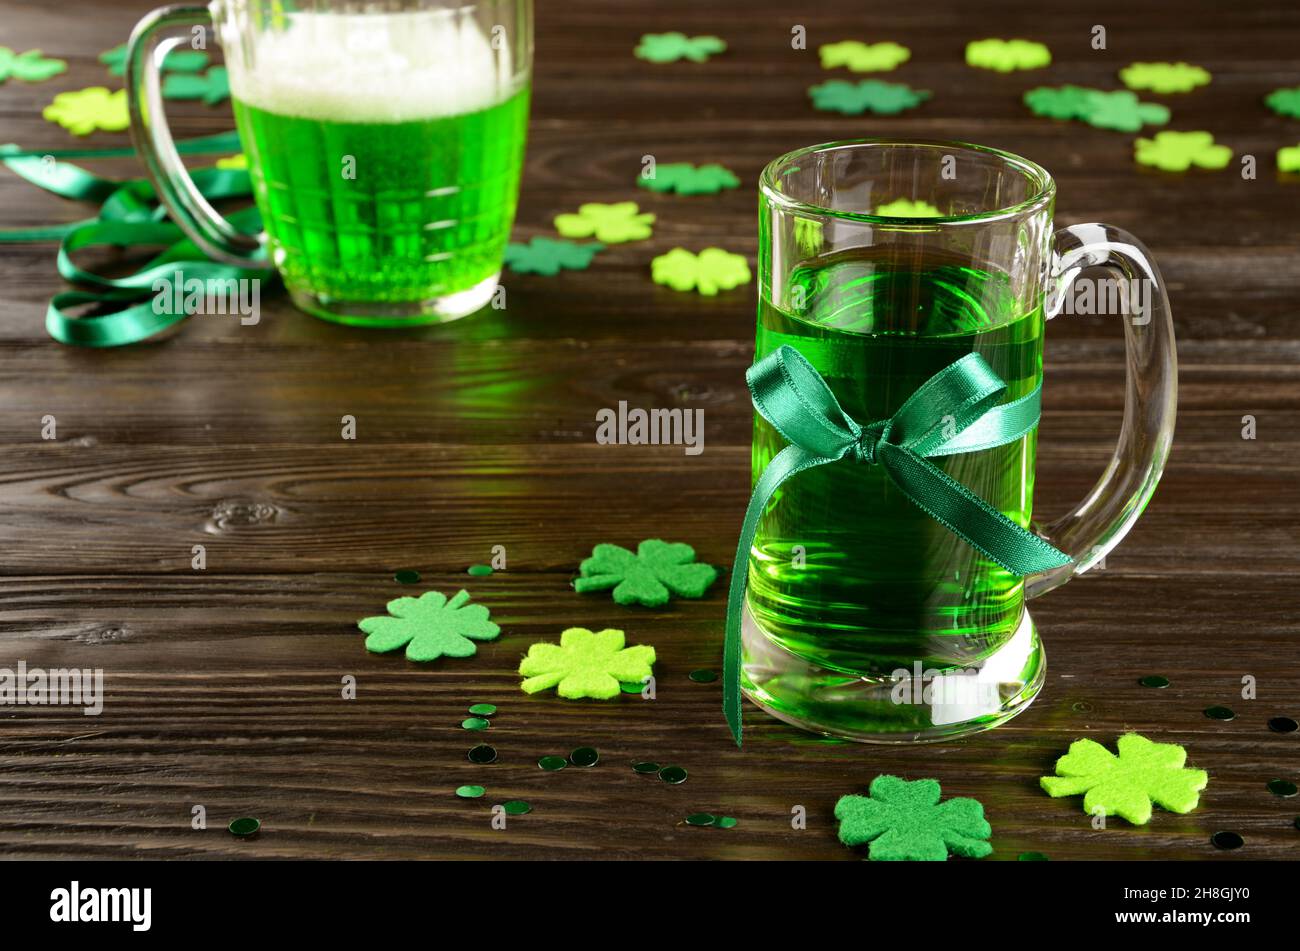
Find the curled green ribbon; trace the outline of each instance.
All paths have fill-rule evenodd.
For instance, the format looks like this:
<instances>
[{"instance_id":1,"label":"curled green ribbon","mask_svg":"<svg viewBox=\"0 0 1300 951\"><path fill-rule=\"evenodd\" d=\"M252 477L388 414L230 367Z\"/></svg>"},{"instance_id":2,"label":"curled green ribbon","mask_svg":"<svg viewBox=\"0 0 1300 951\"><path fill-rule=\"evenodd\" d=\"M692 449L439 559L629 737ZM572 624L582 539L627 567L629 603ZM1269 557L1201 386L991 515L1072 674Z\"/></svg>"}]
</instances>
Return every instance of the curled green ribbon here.
<instances>
[{"instance_id":1,"label":"curled green ribbon","mask_svg":"<svg viewBox=\"0 0 1300 951\"><path fill-rule=\"evenodd\" d=\"M756 483L744 519L730 582L724 646L724 713L738 746L742 739L741 693L741 626L750 554L761 516L777 487L803 470L847 459L883 467L890 480L908 499L998 565L1021 576L1069 564L1073 560L1041 538L1018 525L933 464L928 459L992 448L1018 440L1034 429L1040 417L1040 386L1019 399L1000 404L1007 386L977 352L954 361L921 385L891 418L862 425L845 414L825 380L797 350L784 344L751 367L745 374L755 408L789 444L771 460Z\"/></svg>"}]
</instances>

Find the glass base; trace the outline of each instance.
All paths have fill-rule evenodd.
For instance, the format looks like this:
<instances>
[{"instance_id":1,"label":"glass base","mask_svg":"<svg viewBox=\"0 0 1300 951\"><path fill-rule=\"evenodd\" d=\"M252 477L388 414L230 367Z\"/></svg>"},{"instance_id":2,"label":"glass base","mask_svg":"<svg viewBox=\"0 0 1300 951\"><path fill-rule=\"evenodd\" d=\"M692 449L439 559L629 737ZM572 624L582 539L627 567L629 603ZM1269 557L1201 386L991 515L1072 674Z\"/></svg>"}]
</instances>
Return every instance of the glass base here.
<instances>
[{"instance_id":1,"label":"glass base","mask_svg":"<svg viewBox=\"0 0 1300 951\"><path fill-rule=\"evenodd\" d=\"M349 301L298 289L290 289L290 296L295 305L306 312L329 321L356 326L395 328L450 322L476 312L490 302L498 285L499 272L466 290L424 300L385 302L377 301Z\"/></svg>"},{"instance_id":2,"label":"glass base","mask_svg":"<svg viewBox=\"0 0 1300 951\"><path fill-rule=\"evenodd\" d=\"M820 666L781 647L764 632L746 605L742 625L742 691L752 702L776 718L810 732L859 742L897 744L948 740L993 728L1027 709L1043 684L1046 668L1042 646L1027 610L1014 636L976 667L959 670L925 670L918 662L911 671L896 671L889 677L856 676Z\"/></svg>"}]
</instances>

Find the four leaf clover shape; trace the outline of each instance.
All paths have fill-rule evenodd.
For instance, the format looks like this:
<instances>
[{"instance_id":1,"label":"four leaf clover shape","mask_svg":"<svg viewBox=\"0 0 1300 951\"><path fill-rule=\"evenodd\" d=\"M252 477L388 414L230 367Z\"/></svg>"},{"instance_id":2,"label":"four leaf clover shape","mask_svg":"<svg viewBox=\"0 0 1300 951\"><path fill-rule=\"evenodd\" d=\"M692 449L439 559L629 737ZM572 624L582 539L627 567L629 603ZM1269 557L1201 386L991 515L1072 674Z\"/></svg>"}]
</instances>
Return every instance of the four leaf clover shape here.
<instances>
[{"instance_id":1,"label":"four leaf clover shape","mask_svg":"<svg viewBox=\"0 0 1300 951\"><path fill-rule=\"evenodd\" d=\"M713 194L725 189L739 187L740 181L733 172L718 164L695 166L689 163L657 164L653 177L638 177L637 185L658 192L674 192L685 195Z\"/></svg>"},{"instance_id":2,"label":"four leaf clover shape","mask_svg":"<svg viewBox=\"0 0 1300 951\"><path fill-rule=\"evenodd\" d=\"M1091 89L1086 98L1084 120L1095 127L1128 132L1138 132L1144 124L1163 125L1170 120L1170 110L1163 105L1139 101L1135 93L1125 90L1109 92Z\"/></svg>"},{"instance_id":3,"label":"four leaf clover shape","mask_svg":"<svg viewBox=\"0 0 1300 951\"><path fill-rule=\"evenodd\" d=\"M580 564L580 577L574 581L574 589L580 593L613 589L613 600L622 605L639 604L652 607L662 606L668 602L671 595L690 598L700 598L717 577L717 569L710 565L696 562L694 549L685 543L670 543L657 539L641 541L635 554L621 546L610 544L599 544L594 547L592 555Z\"/></svg>"},{"instance_id":4,"label":"four leaf clover shape","mask_svg":"<svg viewBox=\"0 0 1300 951\"><path fill-rule=\"evenodd\" d=\"M85 136L98 129L109 131L120 131L128 128L129 120L125 90L111 92L105 87L90 87L80 90L60 93L55 96L53 102L43 110L43 117L49 121L57 123L76 135Z\"/></svg>"},{"instance_id":5,"label":"four leaf clover shape","mask_svg":"<svg viewBox=\"0 0 1300 951\"><path fill-rule=\"evenodd\" d=\"M907 47L891 41L869 44L854 39L820 46L819 53L822 68L831 69L843 66L854 72L890 71L907 61L911 54Z\"/></svg>"},{"instance_id":6,"label":"four leaf clover shape","mask_svg":"<svg viewBox=\"0 0 1300 951\"><path fill-rule=\"evenodd\" d=\"M1171 131L1161 131L1152 139L1138 138L1135 143L1135 159L1140 164L1156 167L1162 170L1179 172L1188 170L1192 166L1208 169L1220 169L1225 167L1233 156L1230 147L1215 143L1212 133L1204 131L1183 132Z\"/></svg>"},{"instance_id":7,"label":"four leaf clover shape","mask_svg":"<svg viewBox=\"0 0 1300 951\"><path fill-rule=\"evenodd\" d=\"M894 776L880 775L870 784L868 797L857 795L844 796L836 804L834 814L839 821L839 839L850 848L869 842L869 858L874 861L946 861L950 852L963 857L978 858L991 854L991 828L984 816L982 804L972 798L953 798L940 803L941 788L937 780L927 779L910 782Z\"/></svg>"},{"instance_id":8,"label":"four leaf clover shape","mask_svg":"<svg viewBox=\"0 0 1300 951\"><path fill-rule=\"evenodd\" d=\"M178 100L201 100L208 105L217 105L229 97L230 89L226 66L214 66L204 74L192 73L175 73L165 76L161 94L166 98Z\"/></svg>"},{"instance_id":9,"label":"four leaf clover shape","mask_svg":"<svg viewBox=\"0 0 1300 951\"><path fill-rule=\"evenodd\" d=\"M1204 770L1184 768L1187 752L1180 745L1156 743L1138 734L1128 734L1118 738L1118 756L1111 754L1104 746L1089 739L1076 740L1056 764L1056 775L1040 778L1040 785L1052 798L1084 794L1083 810L1089 814L1117 815L1136 825L1146 824L1151 816L1153 802L1165 809L1180 814L1189 812L1198 805L1200 791L1208 785L1208 775Z\"/></svg>"},{"instance_id":10,"label":"four leaf clover shape","mask_svg":"<svg viewBox=\"0 0 1300 951\"><path fill-rule=\"evenodd\" d=\"M543 642L532 645L519 667L519 673L526 678L520 686L523 691L530 694L555 687L559 696L568 699L609 699L621 694L621 683L639 683L651 676L655 655L653 647L646 645L625 646L624 631L608 629L595 633L583 628L571 628L562 632L559 645Z\"/></svg>"},{"instance_id":11,"label":"four leaf clover shape","mask_svg":"<svg viewBox=\"0 0 1300 951\"><path fill-rule=\"evenodd\" d=\"M716 296L720 290L728 290L749 282L751 275L745 257L717 248L706 248L697 255L683 248L675 248L665 254L653 258L651 263L652 279L656 284L665 285L679 292L697 291L703 296Z\"/></svg>"},{"instance_id":12,"label":"four leaf clover shape","mask_svg":"<svg viewBox=\"0 0 1300 951\"><path fill-rule=\"evenodd\" d=\"M162 67L164 71L189 73L202 71L209 61L208 54L200 50L188 49L173 49L165 56ZM124 76L128 45L124 43L100 54L98 60L106 66L110 74L116 76Z\"/></svg>"},{"instance_id":13,"label":"four leaf clover shape","mask_svg":"<svg viewBox=\"0 0 1300 951\"><path fill-rule=\"evenodd\" d=\"M627 201L609 204L587 203L580 205L577 212L557 215L554 219L554 226L559 234L567 238L581 238L594 237L599 241L607 243L620 243L648 238L652 233L651 225L655 220L654 213L641 213L636 202Z\"/></svg>"},{"instance_id":14,"label":"four leaf clover shape","mask_svg":"<svg viewBox=\"0 0 1300 951\"><path fill-rule=\"evenodd\" d=\"M1035 114L1064 120L1073 119L1086 120L1088 113L1093 101L1092 97L1098 90L1068 84L1058 87L1038 87L1027 91L1023 97L1024 104Z\"/></svg>"},{"instance_id":15,"label":"four leaf clover shape","mask_svg":"<svg viewBox=\"0 0 1300 951\"><path fill-rule=\"evenodd\" d=\"M670 32L661 34L644 34L634 52L637 57L656 63L667 63L684 59L696 62L704 62L712 55L723 52L726 48L726 42L717 37L708 35L689 37L679 32Z\"/></svg>"},{"instance_id":16,"label":"four leaf clover shape","mask_svg":"<svg viewBox=\"0 0 1300 951\"><path fill-rule=\"evenodd\" d=\"M1211 82L1211 74L1202 67L1182 62L1173 63L1161 62L1135 62L1120 70L1119 77L1128 88L1138 90L1149 90L1161 94L1187 92Z\"/></svg>"},{"instance_id":17,"label":"four leaf clover shape","mask_svg":"<svg viewBox=\"0 0 1300 951\"><path fill-rule=\"evenodd\" d=\"M469 604L470 595L462 589L449 600L437 591L426 592L419 597L401 597L387 603L387 616L366 617L358 622L359 629L367 634L365 645L370 652L385 653L405 647L406 659L420 662L431 661L441 657L470 657L478 650L475 642L495 639L501 633L498 625L490 621L488 609L483 605Z\"/></svg>"},{"instance_id":18,"label":"four leaf clover shape","mask_svg":"<svg viewBox=\"0 0 1300 951\"><path fill-rule=\"evenodd\" d=\"M842 80L832 80L809 88L809 93L816 109L856 115L868 111L876 114L893 115L920 104L931 96L928 91L914 90L906 84L890 83L872 79L855 83Z\"/></svg>"},{"instance_id":19,"label":"four leaf clover shape","mask_svg":"<svg viewBox=\"0 0 1300 951\"><path fill-rule=\"evenodd\" d=\"M533 237L527 244L511 243L505 248L504 261L514 272L554 276L563 269L578 270L588 268L595 255L605 246L596 242L583 244L543 237Z\"/></svg>"},{"instance_id":20,"label":"four leaf clover shape","mask_svg":"<svg viewBox=\"0 0 1300 951\"><path fill-rule=\"evenodd\" d=\"M1300 86L1289 88L1278 88L1265 97L1265 101L1269 108L1278 114L1294 118L1300 118Z\"/></svg>"},{"instance_id":21,"label":"four leaf clover shape","mask_svg":"<svg viewBox=\"0 0 1300 951\"><path fill-rule=\"evenodd\" d=\"M1005 73L1044 67L1051 63L1051 54L1047 46L1041 43L1020 39L1007 40L992 38L969 42L966 49L966 63L971 66Z\"/></svg>"},{"instance_id":22,"label":"four leaf clover shape","mask_svg":"<svg viewBox=\"0 0 1300 951\"><path fill-rule=\"evenodd\" d=\"M11 77L29 83L41 82L67 71L67 64L64 60L44 57L41 50L33 49L18 54L8 47L0 46L0 85Z\"/></svg>"}]
</instances>

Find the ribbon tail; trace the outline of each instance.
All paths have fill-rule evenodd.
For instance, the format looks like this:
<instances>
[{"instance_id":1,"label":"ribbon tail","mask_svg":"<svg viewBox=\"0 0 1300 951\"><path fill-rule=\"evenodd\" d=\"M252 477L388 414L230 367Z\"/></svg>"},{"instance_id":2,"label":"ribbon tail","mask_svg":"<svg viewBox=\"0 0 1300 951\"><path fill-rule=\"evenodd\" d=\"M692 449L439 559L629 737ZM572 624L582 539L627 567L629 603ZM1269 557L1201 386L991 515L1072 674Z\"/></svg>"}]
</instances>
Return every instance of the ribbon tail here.
<instances>
[{"instance_id":1,"label":"ribbon tail","mask_svg":"<svg viewBox=\"0 0 1300 951\"><path fill-rule=\"evenodd\" d=\"M772 496L784 481L802 470L833 461L829 458L811 453L796 445L788 445L771 460L755 486L746 511L738 543L729 588L724 643L723 672L723 707L727 722L738 747L742 745L743 730L740 689L742 644L741 627L751 550L761 517Z\"/></svg>"},{"instance_id":2,"label":"ribbon tail","mask_svg":"<svg viewBox=\"0 0 1300 951\"><path fill-rule=\"evenodd\" d=\"M1000 566L1020 577L1072 563L1072 559L1041 538L1012 521L963 485L926 460L907 450L894 446L881 446L879 458L893 482L915 504Z\"/></svg>"}]
</instances>

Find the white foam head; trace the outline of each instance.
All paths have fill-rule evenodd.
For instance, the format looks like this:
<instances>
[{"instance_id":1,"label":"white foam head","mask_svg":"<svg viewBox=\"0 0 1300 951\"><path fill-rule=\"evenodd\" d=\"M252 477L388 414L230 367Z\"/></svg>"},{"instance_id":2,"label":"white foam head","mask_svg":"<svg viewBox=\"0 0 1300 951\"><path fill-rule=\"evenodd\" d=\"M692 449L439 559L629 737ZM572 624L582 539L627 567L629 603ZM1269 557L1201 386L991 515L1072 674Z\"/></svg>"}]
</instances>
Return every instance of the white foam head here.
<instances>
[{"instance_id":1,"label":"white foam head","mask_svg":"<svg viewBox=\"0 0 1300 951\"><path fill-rule=\"evenodd\" d=\"M483 109L509 97L518 89L508 42L495 51L476 21L445 9L383 14L290 13L284 29L260 30L223 42L233 95L248 105L279 114L351 122L396 122L456 115Z\"/></svg>"}]
</instances>

